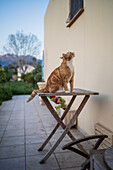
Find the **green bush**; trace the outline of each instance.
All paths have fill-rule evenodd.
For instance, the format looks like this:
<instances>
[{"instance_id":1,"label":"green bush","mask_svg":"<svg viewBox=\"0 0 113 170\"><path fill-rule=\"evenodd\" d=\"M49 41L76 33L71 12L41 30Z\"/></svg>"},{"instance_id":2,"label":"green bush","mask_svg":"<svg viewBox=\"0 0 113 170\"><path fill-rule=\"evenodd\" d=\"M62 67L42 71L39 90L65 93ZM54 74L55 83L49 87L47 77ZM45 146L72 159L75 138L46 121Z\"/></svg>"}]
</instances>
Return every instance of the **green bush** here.
<instances>
[{"instance_id":1,"label":"green bush","mask_svg":"<svg viewBox=\"0 0 113 170\"><path fill-rule=\"evenodd\" d=\"M24 81L28 81L26 82L32 83L33 87L36 87L37 82L41 82L42 80L42 67L40 63L37 63L37 64L34 70L30 73L22 74L21 79Z\"/></svg>"},{"instance_id":2,"label":"green bush","mask_svg":"<svg viewBox=\"0 0 113 170\"><path fill-rule=\"evenodd\" d=\"M11 88L6 87L8 88L4 87L0 87L0 103L1 105L3 100L4 101L12 99L12 93L10 89Z\"/></svg>"},{"instance_id":3,"label":"green bush","mask_svg":"<svg viewBox=\"0 0 113 170\"><path fill-rule=\"evenodd\" d=\"M8 82L0 84L0 104L2 104L2 101L6 101L7 100L12 99L12 95L20 95L31 94L33 90L33 89L32 85L27 82Z\"/></svg>"},{"instance_id":4,"label":"green bush","mask_svg":"<svg viewBox=\"0 0 113 170\"><path fill-rule=\"evenodd\" d=\"M9 86L10 90L11 90L13 95L19 95L32 94L30 93L34 90L33 89L32 85L27 82L9 82L8 81L7 86Z\"/></svg>"},{"instance_id":5,"label":"green bush","mask_svg":"<svg viewBox=\"0 0 113 170\"><path fill-rule=\"evenodd\" d=\"M5 69L5 70L0 69L0 83L6 82L10 80L11 78L11 73L9 72L7 72L9 71Z\"/></svg>"},{"instance_id":6,"label":"green bush","mask_svg":"<svg viewBox=\"0 0 113 170\"><path fill-rule=\"evenodd\" d=\"M2 100L0 100L0 106L2 104Z\"/></svg>"},{"instance_id":7,"label":"green bush","mask_svg":"<svg viewBox=\"0 0 113 170\"><path fill-rule=\"evenodd\" d=\"M26 74L22 74L21 77L22 80L25 81Z\"/></svg>"},{"instance_id":8,"label":"green bush","mask_svg":"<svg viewBox=\"0 0 113 170\"><path fill-rule=\"evenodd\" d=\"M0 71L0 83L6 82L7 81L6 78L5 73L1 68Z\"/></svg>"},{"instance_id":9,"label":"green bush","mask_svg":"<svg viewBox=\"0 0 113 170\"><path fill-rule=\"evenodd\" d=\"M27 80L28 82L34 84L35 83L34 76L35 75L30 75L28 79Z\"/></svg>"},{"instance_id":10,"label":"green bush","mask_svg":"<svg viewBox=\"0 0 113 170\"><path fill-rule=\"evenodd\" d=\"M35 82L41 82L42 80L42 75L40 74L36 74L34 77Z\"/></svg>"},{"instance_id":11,"label":"green bush","mask_svg":"<svg viewBox=\"0 0 113 170\"><path fill-rule=\"evenodd\" d=\"M16 82L18 81L13 82L9 82L11 78L11 74L8 70L8 68L3 69L5 70L0 69L0 103L1 105L2 101L8 100L12 98L12 95L20 95L31 94L34 89L32 88L38 88L37 86L37 82L42 81L42 67L40 63L38 63L35 68L31 73L23 74L21 77L21 79L25 82Z\"/></svg>"},{"instance_id":12,"label":"green bush","mask_svg":"<svg viewBox=\"0 0 113 170\"><path fill-rule=\"evenodd\" d=\"M33 74L30 73L25 73L27 74L22 74L21 79L24 81L28 81L29 77Z\"/></svg>"},{"instance_id":13,"label":"green bush","mask_svg":"<svg viewBox=\"0 0 113 170\"><path fill-rule=\"evenodd\" d=\"M5 68L4 69L4 70L7 82L8 80L9 82L12 76L11 75L11 71L10 73L7 67Z\"/></svg>"},{"instance_id":14,"label":"green bush","mask_svg":"<svg viewBox=\"0 0 113 170\"><path fill-rule=\"evenodd\" d=\"M0 84L0 100L1 100L1 96L2 96L6 96L8 92L9 95L11 91L12 95L20 95L31 94L33 90L32 84L30 84L27 82L20 82L14 81L16 82L8 82ZM6 101L7 99L11 99L7 97L6 97ZM5 90L5 95L4 94L4 88ZM2 99L3 102L5 99L5 97L3 101Z\"/></svg>"}]
</instances>

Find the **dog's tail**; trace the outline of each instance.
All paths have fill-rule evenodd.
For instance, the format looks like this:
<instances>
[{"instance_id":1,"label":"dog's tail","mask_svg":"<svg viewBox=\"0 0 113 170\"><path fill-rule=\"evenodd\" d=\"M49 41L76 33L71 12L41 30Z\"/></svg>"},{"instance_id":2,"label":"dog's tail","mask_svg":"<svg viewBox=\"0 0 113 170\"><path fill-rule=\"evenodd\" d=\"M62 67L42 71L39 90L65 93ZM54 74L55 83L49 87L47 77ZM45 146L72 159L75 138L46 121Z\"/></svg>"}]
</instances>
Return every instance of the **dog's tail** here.
<instances>
[{"instance_id":1,"label":"dog's tail","mask_svg":"<svg viewBox=\"0 0 113 170\"><path fill-rule=\"evenodd\" d=\"M28 98L27 102L31 101L33 99L37 93L42 93L47 92L47 88L46 87L44 89L36 90L35 90L30 94L32 95Z\"/></svg>"}]
</instances>

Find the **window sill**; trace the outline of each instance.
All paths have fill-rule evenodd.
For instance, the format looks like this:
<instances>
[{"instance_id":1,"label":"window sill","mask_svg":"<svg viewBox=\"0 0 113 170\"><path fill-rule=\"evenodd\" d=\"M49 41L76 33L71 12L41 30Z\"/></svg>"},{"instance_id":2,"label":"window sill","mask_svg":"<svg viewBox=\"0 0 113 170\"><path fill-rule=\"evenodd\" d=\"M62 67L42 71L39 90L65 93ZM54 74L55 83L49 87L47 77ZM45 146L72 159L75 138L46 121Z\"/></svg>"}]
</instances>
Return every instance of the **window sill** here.
<instances>
[{"instance_id":1,"label":"window sill","mask_svg":"<svg viewBox=\"0 0 113 170\"><path fill-rule=\"evenodd\" d=\"M84 10L84 8L81 8L77 13L69 22L66 26L66 27L70 27L77 19L83 12Z\"/></svg>"}]
</instances>

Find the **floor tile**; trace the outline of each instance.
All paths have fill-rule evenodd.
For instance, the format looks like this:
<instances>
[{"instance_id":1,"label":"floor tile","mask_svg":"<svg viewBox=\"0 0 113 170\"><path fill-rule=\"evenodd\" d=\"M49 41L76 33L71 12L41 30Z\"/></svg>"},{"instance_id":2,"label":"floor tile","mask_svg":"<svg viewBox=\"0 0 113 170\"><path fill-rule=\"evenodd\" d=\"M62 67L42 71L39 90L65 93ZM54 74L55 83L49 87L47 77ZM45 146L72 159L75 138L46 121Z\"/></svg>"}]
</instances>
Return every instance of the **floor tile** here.
<instances>
[{"instance_id":1,"label":"floor tile","mask_svg":"<svg viewBox=\"0 0 113 170\"><path fill-rule=\"evenodd\" d=\"M24 104L19 103L21 102L16 102L18 103L14 105L16 106L13 107L13 112L16 111L14 112L19 111L20 112L24 110Z\"/></svg>"},{"instance_id":2,"label":"floor tile","mask_svg":"<svg viewBox=\"0 0 113 170\"><path fill-rule=\"evenodd\" d=\"M51 127L52 126L48 127L45 128L47 133L50 134L56 125L55 123L55 125ZM62 133L64 130L62 128L58 128L56 132L54 133L58 132Z\"/></svg>"},{"instance_id":3,"label":"floor tile","mask_svg":"<svg viewBox=\"0 0 113 170\"><path fill-rule=\"evenodd\" d=\"M7 125L9 119L5 118L7 119L3 118L1 118L0 121L0 125Z\"/></svg>"},{"instance_id":4,"label":"floor tile","mask_svg":"<svg viewBox=\"0 0 113 170\"><path fill-rule=\"evenodd\" d=\"M65 152L63 153L55 153L55 154L60 166L60 168L67 168L78 167L86 160L84 158L75 153L71 152Z\"/></svg>"},{"instance_id":5,"label":"floor tile","mask_svg":"<svg viewBox=\"0 0 113 170\"><path fill-rule=\"evenodd\" d=\"M13 137L24 136L24 129L14 129L12 130L6 130L4 134L4 137Z\"/></svg>"},{"instance_id":6,"label":"floor tile","mask_svg":"<svg viewBox=\"0 0 113 170\"><path fill-rule=\"evenodd\" d=\"M34 115L30 114L32 115L27 115L26 114L25 119L37 119L37 117L38 116Z\"/></svg>"},{"instance_id":7,"label":"floor tile","mask_svg":"<svg viewBox=\"0 0 113 170\"><path fill-rule=\"evenodd\" d=\"M39 122L37 123L33 122L31 123L26 123L25 126L27 128L38 128L36 129L40 128L43 128L42 124Z\"/></svg>"},{"instance_id":8,"label":"floor tile","mask_svg":"<svg viewBox=\"0 0 113 170\"><path fill-rule=\"evenodd\" d=\"M47 153L47 152L50 148L51 147L49 143L46 145L42 151L38 151L38 149L41 147L42 143L38 143L36 144L32 144L26 145L26 154L27 156L34 155L44 154Z\"/></svg>"},{"instance_id":9,"label":"floor tile","mask_svg":"<svg viewBox=\"0 0 113 170\"><path fill-rule=\"evenodd\" d=\"M17 115L11 115L10 120L14 120L17 119ZM18 115L18 120L24 120L24 115L20 115L19 117Z\"/></svg>"},{"instance_id":10,"label":"floor tile","mask_svg":"<svg viewBox=\"0 0 113 170\"><path fill-rule=\"evenodd\" d=\"M8 159L0 160L0 170L25 170L25 158L23 157L19 158L12 158Z\"/></svg>"},{"instance_id":11,"label":"floor tile","mask_svg":"<svg viewBox=\"0 0 113 170\"><path fill-rule=\"evenodd\" d=\"M81 170L81 167L76 167L72 168L64 168L60 170Z\"/></svg>"},{"instance_id":12,"label":"floor tile","mask_svg":"<svg viewBox=\"0 0 113 170\"><path fill-rule=\"evenodd\" d=\"M24 114L24 107L22 108L20 107L22 106L13 108L12 113L12 115L18 115L16 116L22 115L23 112Z\"/></svg>"},{"instance_id":13,"label":"floor tile","mask_svg":"<svg viewBox=\"0 0 113 170\"><path fill-rule=\"evenodd\" d=\"M15 122L13 123L8 124L10 123L8 123L6 130L10 130L19 129L24 129L24 123L21 123L17 122L19 123Z\"/></svg>"},{"instance_id":14,"label":"floor tile","mask_svg":"<svg viewBox=\"0 0 113 170\"><path fill-rule=\"evenodd\" d=\"M43 125L45 128L49 127L53 127L54 128L57 123L56 121L49 121L47 120L46 122L45 118L43 121L42 119Z\"/></svg>"},{"instance_id":15,"label":"floor tile","mask_svg":"<svg viewBox=\"0 0 113 170\"><path fill-rule=\"evenodd\" d=\"M84 137L76 128L72 128L71 131L71 132L75 137L76 135L76 139Z\"/></svg>"},{"instance_id":16,"label":"floor tile","mask_svg":"<svg viewBox=\"0 0 113 170\"><path fill-rule=\"evenodd\" d=\"M30 156L26 157L26 170L52 170L59 169L58 163L57 162L53 154L44 164L40 164L39 162L43 157L43 155L38 155L36 156Z\"/></svg>"},{"instance_id":17,"label":"floor tile","mask_svg":"<svg viewBox=\"0 0 113 170\"><path fill-rule=\"evenodd\" d=\"M2 116L11 115L12 112L12 110L10 111L10 109L8 108L8 104L7 107L4 108L4 110L2 110L0 111L0 115L2 115ZM7 109L7 111L5 111L5 109ZM8 109L9 109L9 110Z\"/></svg>"},{"instance_id":18,"label":"floor tile","mask_svg":"<svg viewBox=\"0 0 113 170\"><path fill-rule=\"evenodd\" d=\"M25 108L26 113L25 111L25 116L26 116L29 115L27 116L32 115L37 115L37 112L35 108L34 109L31 107L29 108L27 108L27 111Z\"/></svg>"},{"instance_id":19,"label":"floor tile","mask_svg":"<svg viewBox=\"0 0 113 170\"><path fill-rule=\"evenodd\" d=\"M50 142L42 151L37 151L43 143L47 137L51 132L57 123L52 115L45 105L41 106L37 95L31 102L27 103L26 102L28 95L23 96L13 96L13 99L9 101L3 102L2 106L0 106L0 129L1 127L0 134L0 170L56 170L80 170L80 166L84 160L82 157L68 150L62 150L62 146L63 146L72 140L66 135L65 139L63 139L54 152L44 164L40 164L39 162L51 147L61 135L64 130L60 126L52 138ZM79 131L75 129L71 129L72 133L77 139L83 137ZM90 145L84 143L84 147L87 149ZM25 155L26 157L26 165L25 162Z\"/></svg>"},{"instance_id":20,"label":"floor tile","mask_svg":"<svg viewBox=\"0 0 113 170\"><path fill-rule=\"evenodd\" d=\"M24 120L16 119L11 120L11 118L8 123L8 125L15 124L24 124Z\"/></svg>"},{"instance_id":21,"label":"floor tile","mask_svg":"<svg viewBox=\"0 0 113 170\"><path fill-rule=\"evenodd\" d=\"M63 150L62 147L68 143L70 142L68 141L63 140L62 142L61 140L61 142L55 150L54 152L57 153L61 152L59 153L64 152L71 152L68 150ZM52 146L56 143L54 142L50 142Z\"/></svg>"},{"instance_id":22,"label":"floor tile","mask_svg":"<svg viewBox=\"0 0 113 170\"><path fill-rule=\"evenodd\" d=\"M55 139L57 139L63 134L59 132L56 132L52 137L50 140L50 142L53 142L57 140ZM67 134L63 139L63 141L70 141L71 140L69 136ZM48 132L47 135L49 136Z\"/></svg>"},{"instance_id":23,"label":"floor tile","mask_svg":"<svg viewBox=\"0 0 113 170\"><path fill-rule=\"evenodd\" d=\"M24 137L6 137L8 138L3 138L1 143L0 146L5 146L16 145L20 145L24 144Z\"/></svg>"},{"instance_id":24,"label":"floor tile","mask_svg":"<svg viewBox=\"0 0 113 170\"><path fill-rule=\"evenodd\" d=\"M32 127L34 128L28 128L24 129L26 130L26 136L36 135L40 134L44 134L45 136L46 132L45 130L42 126L42 128L36 128Z\"/></svg>"},{"instance_id":25,"label":"floor tile","mask_svg":"<svg viewBox=\"0 0 113 170\"><path fill-rule=\"evenodd\" d=\"M5 130L6 129L6 125L0 125L0 130Z\"/></svg>"},{"instance_id":26,"label":"floor tile","mask_svg":"<svg viewBox=\"0 0 113 170\"><path fill-rule=\"evenodd\" d=\"M14 146L0 147L0 159L3 158L1 159L6 158L17 157L21 157L24 156L24 145L20 145L16 146L17 145Z\"/></svg>"},{"instance_id":27,"label":"floor tile","mask_svg":"<svg viewBox=\"0 0 113 170\"><path fill-rule=\"evenodd\" d=\"M7 107L5 107L1 108L1 111L4 111L8 113L8 114L12 111L13 107L9 107L6 102Z\"/></svg>"},{"instance_id":28,"label":"floor tile","mask_svg":"<svg viewBox=\"0 0 113 170\"><path fill-rule=\"evenodd\" d=\"M2 137L4 133L4 130L0 130L0 137Z\"/></svg>"},{"instance_id":29,"label":"floor tile","mask_svg":"<svg viewBox=\"0 0 113 170\"><path fill-rule=\"evenodd\" d=\"M33 123L40 123L41 122L39 117L37 115L37 119L26 119L25 122L26 124Z\"/></svg>"},{"instance_id":30,"label":"floor tile","mask_svg":"<svg viewBox=\"0 0 113 170\"><path fill-rule=\"evenodd\" d=\"M45 141L46 137L46 135L42 134L44 135L40 134L39 135L27 136L26 137L26 144L39 143L43 143Z\"/></svg>"}]
</instances>

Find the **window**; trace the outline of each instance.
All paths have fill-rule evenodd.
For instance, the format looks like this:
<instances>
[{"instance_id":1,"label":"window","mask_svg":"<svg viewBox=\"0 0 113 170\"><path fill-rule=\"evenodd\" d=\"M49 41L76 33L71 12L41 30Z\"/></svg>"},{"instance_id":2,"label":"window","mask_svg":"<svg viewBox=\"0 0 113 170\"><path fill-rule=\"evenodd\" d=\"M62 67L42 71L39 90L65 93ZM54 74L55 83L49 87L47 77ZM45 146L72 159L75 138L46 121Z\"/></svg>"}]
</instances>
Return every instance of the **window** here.
<instances>
[{"instance_id":1,"label":"window","mask_svg":"<svg viewBox=\"0 0 113 170\"><path fill-rule=\"evenodd\" d=\"M66 22L67 24L68 22L67 27L70 27L75 21L82 13L84 11L83 4L83 0L70 0L70 10L68 18Z\"/></svg>"}]
</instances>

